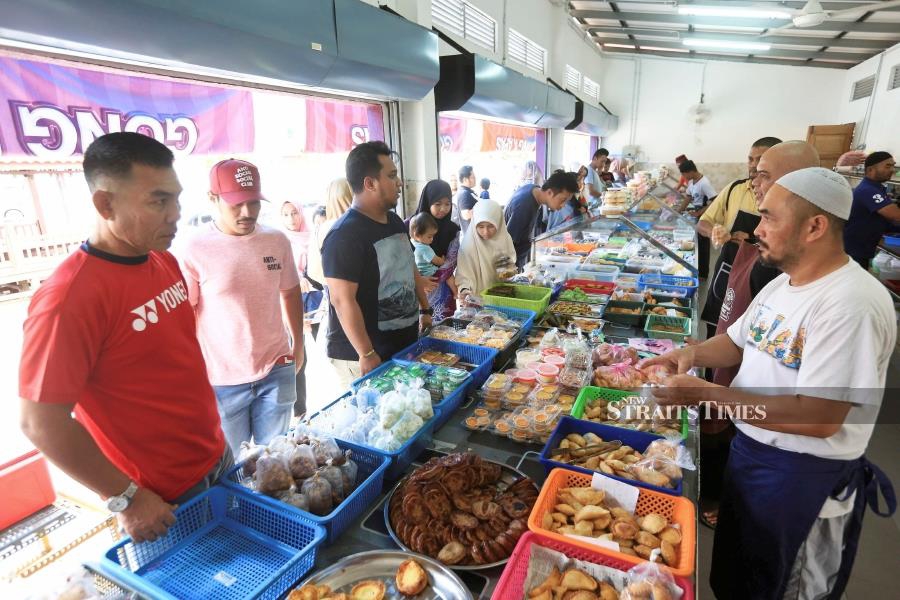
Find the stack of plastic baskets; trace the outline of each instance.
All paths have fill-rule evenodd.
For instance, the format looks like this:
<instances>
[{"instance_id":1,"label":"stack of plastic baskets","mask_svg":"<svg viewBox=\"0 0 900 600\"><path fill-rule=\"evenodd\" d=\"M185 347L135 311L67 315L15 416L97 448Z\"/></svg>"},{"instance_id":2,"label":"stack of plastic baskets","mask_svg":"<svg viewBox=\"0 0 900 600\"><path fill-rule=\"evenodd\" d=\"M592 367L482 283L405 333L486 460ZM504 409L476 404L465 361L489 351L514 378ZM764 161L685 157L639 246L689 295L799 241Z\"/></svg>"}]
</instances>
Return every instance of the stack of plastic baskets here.
<instances>
[{"instance_id":1,"label":"stack of plastic baskets","mask_svg":"<svg viewBox=\"0 0 900 600\"><path fill-rule=\"evenodd\" d=\"M216 486L181 506L176 513L176 521L165 536L155 541L136 544L129 538L114 545L103 557L103 569L131 589L150 598L170 600L189 598L244 599L277 599L314 566L318 547L324 540L325 530L293 513L269 505L253 497L222 486Z\"/></svg>"},{"instance_id":2,"label":"stack of plastic baskets","mask_svg":"<svg viewBox=\"0 0 900 600\"><path fill-rule=\"evenodd\" d=\"M256 500L279 510L288 511L307 521L311 522L324 528L326 532L326 543L331 544L344 532L351 523L376 501L382 490L384 475L389 465L389 459L383 455L366 448L337 439L336 443L343 450L350 450L352 459L358 466L355 489L349 493L345 492L345 499L327 515L319 516L254 491L242 484L247 478L244 473L244 467L241 463L228 472L222 481L223 485L244 494L250 494Z\"/></svg>"}]
</instances>

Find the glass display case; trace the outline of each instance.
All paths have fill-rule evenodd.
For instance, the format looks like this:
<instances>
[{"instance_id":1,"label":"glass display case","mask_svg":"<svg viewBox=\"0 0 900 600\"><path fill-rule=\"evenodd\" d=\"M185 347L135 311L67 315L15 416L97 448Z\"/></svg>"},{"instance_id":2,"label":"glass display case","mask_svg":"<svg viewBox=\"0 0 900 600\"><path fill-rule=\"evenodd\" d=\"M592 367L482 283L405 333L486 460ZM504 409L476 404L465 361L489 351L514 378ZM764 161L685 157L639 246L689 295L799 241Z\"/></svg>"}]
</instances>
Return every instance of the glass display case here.
<instances>
[{"instance_id":1,"label":"glass display case","mask_svg":"<svg viewBox=\"0 0 900 600\"><path fill-rule=\"evenodd\" d=\"M660 199L654 192L667 190L660 186L625 202L620 205L605 205L595 213L581 216L535 238L532 247L532 263L552 273L557 271L561 277L597 279L581 271L606 270L601 267L616 267L619 273L643 274L648 273L688 277L697 277L697 235L695 222L674 210L667 200Z\"/></svg>"}]
</instances>

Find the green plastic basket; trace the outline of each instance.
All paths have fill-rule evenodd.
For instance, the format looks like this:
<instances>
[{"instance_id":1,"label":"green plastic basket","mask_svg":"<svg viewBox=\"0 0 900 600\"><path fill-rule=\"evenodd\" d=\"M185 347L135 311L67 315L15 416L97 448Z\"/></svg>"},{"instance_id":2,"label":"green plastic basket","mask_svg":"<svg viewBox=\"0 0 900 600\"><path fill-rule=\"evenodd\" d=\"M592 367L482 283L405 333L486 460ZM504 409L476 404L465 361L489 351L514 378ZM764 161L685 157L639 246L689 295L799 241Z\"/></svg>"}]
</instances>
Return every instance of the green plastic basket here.
<instances>
[{"instance_id":1,"label":"green plastic basket","mask_svg":"<svg viewBox=\"0 0 900 600\"><path fill-rule=\"evenodd\" d=\"M611 322L623 325L640 326L646 316L645 312L646 306L643 302L623 301L613 300L608 303L604 315L604 319ZM627 314L612 312L609 310L616 307L632 309L639 309L638 314Z\"/></svg>"},{"instance_id":2,"label":"green plastic basket","mask_svg":"<svg viewBox=\"0 0 900 600\"><path fill-rule=\"evenodd\" d=\"M629 391L616 390L592 386L588 386L583 388L577 397L570 413L571 416L577 419L581 419L588 404L599 398L606 400L610 403L615 403L626 397L637 395L633 392ZM683 440L688 438L688 425L687 410L681 410L680 414L681 418L681 433ZM631 429L626 427L621 427L625 429Z\"/></svg>"},{"instance_id":3,"label":"green plastic basket","mask_svg":"<svg viewBox=\"0 0 900 600\"><path fill-rule=\"evenodd\" d=\"M690 318L684 317L675 317L649 314L644 330L648 338L655 339L668 339L676 341L683 342L685 338L691 336L691 322ZM653 328L657 325L662 325L670 327L681 327L682 332L660 331Z\"/></svg>"},{"instance_id":4,"label":"green plastic basket","mask_svg":"<svg viewBox=\"0 0 900 600\"><path fill-rule=\"evenodd\" d=\"M515 297L497 296L490 293L493 287L488 289L481 293L485 305L500 306L534 311L538 317L545 311L549 303L552 292L551 288L535 286L515 284L502 284L514 288Z\"/></svg>"},{"instance_id":5,"label":"green plastic basket","mask_svg":"<svg viewBox=\"0 0 900 600\"><path fill-rule=\"evenodd\" d=\"M691 308L679 307L672 305L658 305L660 304L653 305L647 304L645 307L645 311L648 316L653 315L652 309L660 307L666 309L667 311L671 310L676 312L678 317L683 317L689 319L691 318ZM660 317L664 315L656 315Z\"/></svg>"}]
</instances>

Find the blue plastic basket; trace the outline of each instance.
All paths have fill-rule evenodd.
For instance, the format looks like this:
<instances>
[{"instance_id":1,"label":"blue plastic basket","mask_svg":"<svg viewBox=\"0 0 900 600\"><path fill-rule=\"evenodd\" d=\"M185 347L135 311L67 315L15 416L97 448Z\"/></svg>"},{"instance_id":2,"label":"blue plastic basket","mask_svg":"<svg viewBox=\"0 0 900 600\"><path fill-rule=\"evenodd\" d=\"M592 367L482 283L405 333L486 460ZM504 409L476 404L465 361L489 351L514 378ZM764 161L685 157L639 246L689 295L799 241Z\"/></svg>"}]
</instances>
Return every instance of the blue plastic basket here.
<instances>
[{"instance_id":1,"label":"blue plastic basket","mask_svg":"<svg viewBox=\"0 0 900 600\"><path fill-rule=\"evenodd\" d=\"M894 235L884 235L883 240L886 245L893 247L900 247L900 234L896 234Z\"/></svg>"},{"instance_id":2,"label":"blue plastic basket","mask_svg":"<svg viewBox=\"0 0 900 600\"><path fill-rule=\"evenodd\" d=\"M544 466L548 475L553 468L562 468L576 471L587 474L594 474L595 471L550 459L550 452L557 448L562 439L567 435L573 433L583 434L588 433L594 433L605 441L621 440L623 444L642 452L654 441L663 438L657 435L625 429L577 419L570 416L564 416L559 422L548 440L540 456L540 461ZM597 472L595 473L629 484L667 494L678 496L682 496L682 482L679 482L676 488L666 488L652 485L636 480L629 479Z\"/></svg>"},{"instance_id":3,"label":"blue plastic basket","mask_svg":"<svg viewBox=\"0 0 900 600\"><path fill-rule=\"evenodd\" d=\"M457 389L438 403L433 405L436 413L434 430L436 430L446 422L463 402L472 382L472 376L470 372L469 375ZM384 363L366 375L351 383L351 389L354 393L363 386L367 380L377 377L395 365L406 366L413 364L420 364L430 371L438 367L421 363L414 363L410 361L393 359Z\"/></svg>"},{"instance_id":4,"label":"blue plastic basket","mask_svg":"<svg viewBox=\"0 0 900 600\"><path fill-rule=\"evenodd\" d=\"M639 279L638 288L643 291L648 288L669 292L676 296L693 297L698 287L699 283L697 279L692 277L685 277L657 274L642 274Z\"/></svg>"},{"instance_id":5,"label":"blue plastic basket","mask_svg":"<svg viewBox=\"0 0 900 600\"><path fill-rule=\"evenodd\" d=\"M292 512L304 519L324 528L326 532L325 544L331 544L344 532L353 521L375 502L382 490L385 471L389 468L389 461L386 457L371 450L339 439L336 444L343 450L352 450L352 459L358 466L356 489L327 515L319 516L254 491L242 484L245 479L243 463L239 464L227 473L221 480L223 485L244 494L250 494L253 498L277 509Z\"/></svg>"},{"instance_id":6,"label":"blue plastic basket","mask_svg":"<svg viewBox=\"0 0 900 600\"><path fill-rule=\"evenodd\" d=\"M517 321L522 322L521 331L523 335L528 333L531 329L536 316L535 312L531 310L522 309L500 306L486 305L484 308L488 310L492 310L503 314L509 318Z\"/></svg>"},{"instance_id":7,"label":"blue plastic basket","mask_svg":"<svg viewBox=\"0 0 900 600\"><path fill-rule=\"evenodd\" d=\"M272 506L248 494L243 494L222 486L215 486L181 506L176 512L176 522L165 536L156 541L135 544L130 537L114 545L104 556L102 566L129 588L151 598L168 600L194 598L239 599L276 599L314 567L318 547L326 537L324 529L290 512Z\"/></svg>"},{"instance_id":8,"label":"blue plastic basket","mask_svg":"<svg viewBox=\"0 0 900 600\"><path fill-rule=\"evenodd\" d=\"M363 444L352 444L361 447L372 453L388 458L389 464L384 473L384 480L397 480L422 451L428 447L432 439L435 428L442 414L439 408L434 407L434 417L425 422L423 426L402 446L398 450L391 452L379 449ZM347 392L309 418L310 422L314 422L318 418L324 418L323 414L340 401L351 396L354 392Z\"/></svg>"},{"instance_id":9,"label":"blue plastic basket","mask_svg":"<svg viewBox=\"0 0 900 600\"><path fill-rule=\"evenodd\" d=\"M478 388L484 383L491 372L492 365L498 351L494 349L427 337L423 337L413 344L394 355L394 359L411 361L427 350L431 350L446 353L453 353L460 357L461 361L474 367L470 372L472 376L472 387Z\"/></svg>"}]
</instances>

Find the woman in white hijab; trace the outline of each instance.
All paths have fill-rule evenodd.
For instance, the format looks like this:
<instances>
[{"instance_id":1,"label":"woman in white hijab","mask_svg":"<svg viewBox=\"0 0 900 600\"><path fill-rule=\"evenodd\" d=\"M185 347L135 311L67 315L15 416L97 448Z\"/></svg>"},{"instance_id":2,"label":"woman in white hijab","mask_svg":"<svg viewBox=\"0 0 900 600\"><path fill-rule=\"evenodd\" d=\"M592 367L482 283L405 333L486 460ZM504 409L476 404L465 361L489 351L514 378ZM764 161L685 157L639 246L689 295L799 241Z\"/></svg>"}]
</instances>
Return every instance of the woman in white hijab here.
<instances>
[{"instance_id":1,"label":"woman in white hijab","mask_svg":"<svg viewBox=\"0 0 900 600\"><path fill-rule=\"evenodd\" d=\"M497 266L506 262L515 263L516 254L512 239L507 230L503 217L503 211L499 204L489 199L482 199L474 207L471 222L472 226L466 231L460 247L455 277L459 297L464 297L470 294L477 294L493 285L497 280Z\"/></svg>"}]
</instances>

